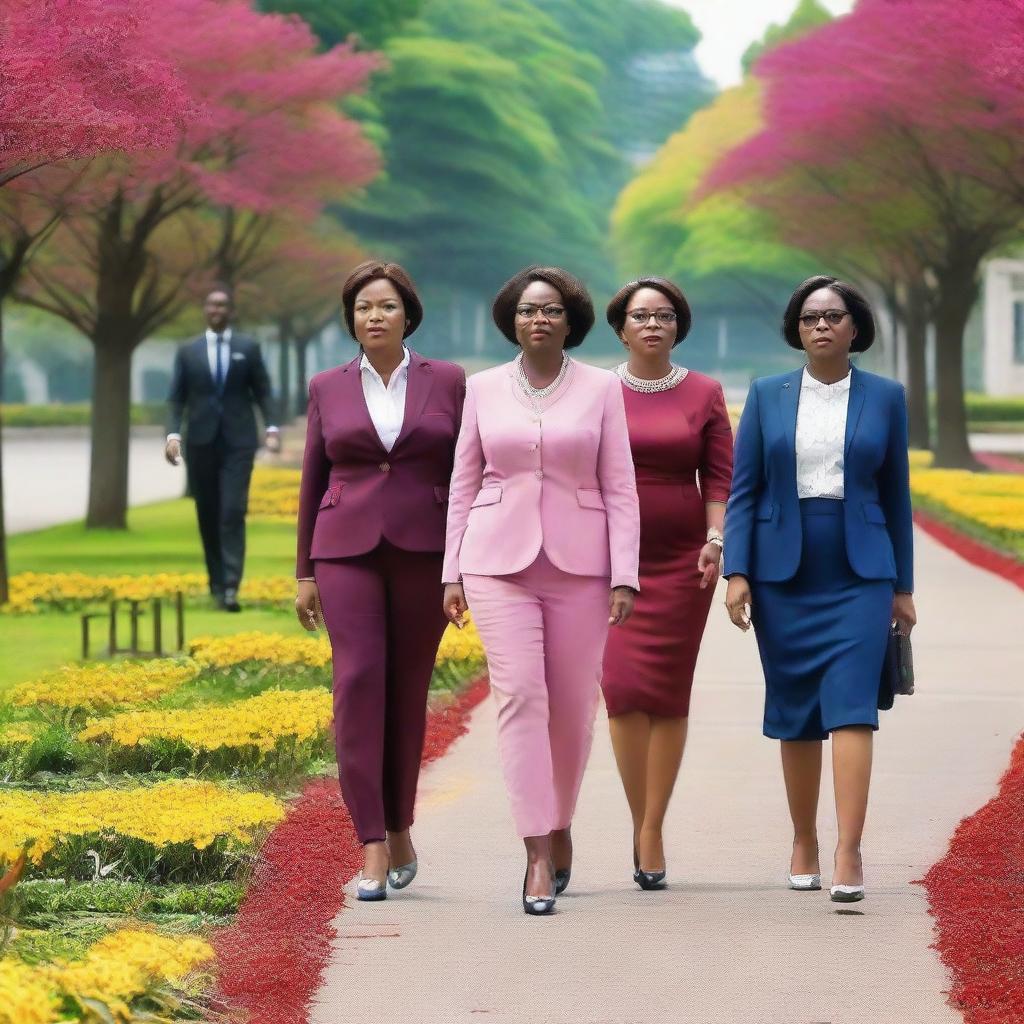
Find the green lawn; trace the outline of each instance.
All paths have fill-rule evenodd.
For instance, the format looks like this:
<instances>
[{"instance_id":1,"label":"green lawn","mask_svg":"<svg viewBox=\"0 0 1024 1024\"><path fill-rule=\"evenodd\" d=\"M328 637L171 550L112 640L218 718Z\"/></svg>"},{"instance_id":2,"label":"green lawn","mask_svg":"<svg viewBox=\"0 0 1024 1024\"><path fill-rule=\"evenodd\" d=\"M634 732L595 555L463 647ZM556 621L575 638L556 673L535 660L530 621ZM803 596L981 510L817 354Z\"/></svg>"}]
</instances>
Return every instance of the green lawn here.
<instances>
[{"instance_id":1,"label":"green lawn","mask_svg":"<svg viewBox=\"0 0 1024 1024\"><path fill-rule=\"evenodd\" d=\"M132 509L127 531L88 531L80 524L67 524L9 538L11 572L83 572L91 574L140 574L164 571L204 571L192 501L181 499ZM31 616L0 615L0 691L80 656L80 613L47 611ZM230 634L254 629L283 632L300 629L289 609L246 608L239 614L228 614L214 607L186 608L186 639L205 634ZM249 523L246 576L291 576L294 571L294 528L288 523ZM165 613L164 636L173 643L173 622ZM102 623L93 622L94 650L102 633ZM148 625L142 625L143 641L148 643Z\"/></svg>"}]
</instances>

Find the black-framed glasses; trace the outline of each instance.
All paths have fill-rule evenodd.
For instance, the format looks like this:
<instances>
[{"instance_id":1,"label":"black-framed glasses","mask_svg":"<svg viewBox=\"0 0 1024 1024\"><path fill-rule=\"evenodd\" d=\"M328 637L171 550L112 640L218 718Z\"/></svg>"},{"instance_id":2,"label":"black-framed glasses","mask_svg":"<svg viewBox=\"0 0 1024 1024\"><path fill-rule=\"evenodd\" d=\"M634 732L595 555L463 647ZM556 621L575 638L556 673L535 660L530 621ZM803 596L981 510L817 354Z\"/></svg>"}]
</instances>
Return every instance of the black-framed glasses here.
<instances>
[{"instance_id":1,"label":"black-framed glasses","mask_svg":"<svg viewBox=\"0 0 1024 1024\"><path fill-rule=\"evenodd\" d=\"M827 324L834 327L842 323L845 318L850 315L848 311L842 310L826 310L822 311L807 311L799 316L800 325L806 329L814 329L823 317Z\"/></svg>"},{"instance_id":2,"label":"black-framed glasses","mask_svg":"<svg viewBox=\"0 0 1024 1024\"><path fill-rule=\"evenodd\" d=\"M540 306L525 303L516 306L516 315L523 320L531 320L535 319L538 313L542 313L548 320L553 321L561 319L565 314L565 309L562 305L551 304Z\"/></svg>"},{"instance_id":3,"label":"black-framed glasses","mask_svg":"<svg viewBox=\"0 0 1024 1024\"><path fill-rule=\"evenodd\" d=\"M627 313L628 318L635 324L639 326L646 325L653 316L660 325L667 326L674 324L677 319L676 311L668 310L646 311L648 310L637 309Z\"/></svg>"}]
</instances>

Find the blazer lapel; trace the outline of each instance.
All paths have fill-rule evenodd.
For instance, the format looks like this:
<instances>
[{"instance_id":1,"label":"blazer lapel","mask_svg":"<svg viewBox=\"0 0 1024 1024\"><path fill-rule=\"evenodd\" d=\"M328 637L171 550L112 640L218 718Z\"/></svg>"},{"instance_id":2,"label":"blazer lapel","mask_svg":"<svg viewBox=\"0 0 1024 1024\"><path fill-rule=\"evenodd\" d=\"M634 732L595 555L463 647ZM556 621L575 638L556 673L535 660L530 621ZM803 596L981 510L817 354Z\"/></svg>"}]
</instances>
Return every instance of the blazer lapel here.
<instances>
[{"instance_id":1,"label":"blazer lapel","mask_svg":"<svg viewBox=\"0 0 1024 1024\"><path fill-rule=\"evenodd\" d=\"M410 361L408 369L404 416L402 427L393 447L392 452L403 442L415 425L420 416L428 398L433 384L433 373L429 362L410 349Z\"/></svg>"},{"instance_id":2,"label":"blazer lapel","mask_svg":"<svg viewBox=\"0 0 1024 1024\"><path fill-rule=\"evenodd\" d=\"M796 464L795 441L797 418L803 370L801 369L787 375L779 389L779 408L783 432L786 440L785 450L792 469L794 481L796 476Z\"/></svg>"},{"instance_id":3,"label":"blazer lapel","mask_svg":"<svg viewBox=\"0 0 1024 1024\"><path fill-rule=\"evenodd\" d=\"M349 393L349 406L362 421L364 428L381 452L387 455L387 451L382 443L369 411L362 385L361 360L363 356L359 355L345 367L344 379Z\"/></svg>"},{"instance_id":4,"label":"blazer lapel","mask_svg":"<svg viewBox=\"0 0 1024 1024\"><path fill-rule=\"evenodd\" d=\"M844 450L844 456L848 456L859 423L865 400L865 387L860 378L860 372L855 368L851 368L851 383L847 414Z\"/></svg>"}]
</instances>

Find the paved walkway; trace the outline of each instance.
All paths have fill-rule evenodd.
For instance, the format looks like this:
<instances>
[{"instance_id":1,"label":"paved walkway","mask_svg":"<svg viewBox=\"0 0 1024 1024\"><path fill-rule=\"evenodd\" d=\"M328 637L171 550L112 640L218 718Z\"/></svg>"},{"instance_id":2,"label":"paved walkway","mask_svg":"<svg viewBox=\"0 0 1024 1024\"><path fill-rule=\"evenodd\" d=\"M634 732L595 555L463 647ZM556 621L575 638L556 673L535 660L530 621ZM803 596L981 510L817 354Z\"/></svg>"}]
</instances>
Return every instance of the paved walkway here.
<instances>
[{"instance_id":1,"label":"paved walkway","mask_svg":"<svg viewBox=\"0 0 1024 1024\"><path fill-rule=\"evenodd\" d=\"M942 856L956 823L991 796L1024 720L1024 647L1020 642L1020 590L965 563L918 532L919 627L914 638L919 692L888 713L878 736L869 829L865 845L868 897L854 912L837 912L824 894L792 894L783 885L790 839L776 744L760 737L762 686L753 638L734 631L716 600L697 674L688 748L666 835L671 887L663 893L642 893L632 884L627 813L602 719L575 823L576 860L571 886L552 919L528 919L518 906L524 856L514 835L496 760L492 703L488 700L475 712L470 732L424 775L415 836L423 867L413 887L381 904L351 904L338 916L334 954L311 1018L317 1024L360 1022L551 1024L943 1024L961 1019L944 1001L945 972L929 946L933 937L922 888L909 884ZM836 830L825 775L821 838L825 869Z\"/></svg>"}]
</instances>

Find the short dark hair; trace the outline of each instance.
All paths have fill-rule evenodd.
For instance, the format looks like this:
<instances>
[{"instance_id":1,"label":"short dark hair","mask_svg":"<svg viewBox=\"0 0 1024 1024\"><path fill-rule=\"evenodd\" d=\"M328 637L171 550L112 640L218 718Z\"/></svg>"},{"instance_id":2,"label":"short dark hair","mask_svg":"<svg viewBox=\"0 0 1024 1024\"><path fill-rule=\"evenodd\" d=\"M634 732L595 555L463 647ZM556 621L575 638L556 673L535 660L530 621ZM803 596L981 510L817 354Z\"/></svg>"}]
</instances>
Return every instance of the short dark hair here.
<instances>
[{"instance_id":1,"label":"short dark hair","mask_svg":"<svg viewBox=\"0 0 1024 1024\"><path fill-rule=\"evenodd\" d=\"M403 303L408 323L403 334L403 338L408 337L418 328L423 318L423 307L413 281L405 269L400 264L376 260L366 260L353 269L344 283L342 291L343 317L350 335L355 339L354 314L354 304L359 292L372 281L384 279L390 282L399 294Z\"/></svg>"},{"instance_id":2,"label":"short dark hair","mask_svg":"<svg viewBox=\"0 0 1024 1024\"><path fill-rule=\"evenodd\" d=\"M518 345L515 330L515 309L523 292L532 282L541 281L550 285L558 291L565 306L570 329L564 347L568 349L580 345L594 324L595 316L592 300L583 282L567 271L560 268L534 265L521 270L502 286L493 302L492 313L496 326L511 343Z\"/></svg>"},{"instance_id":3,"label":"short dark hair","mask_svg":"<svg viewBox=\"0 0 1024 1024\"><path fill-rule=\"evenodd\" d=\"M795 349L803 350L799 332L799 317L804 303L808 296L819 289L828 288L842 297L853 320L857 333L851 346L851 352L860 353L870 348L875 339L875 321L870 303L856 287L832 276L816 275L802 282L793 293L785 309L782 322L782 334L787 343Z\"/></svg>"},{"instance_id":4,"label":"short dark hair","mask_svg":"<svg viewBox=\"0 0 1024 1024\"><path fill-rule=\"evenodd\" d=\"M676 336L673 347L686 338L692 326L692 315L690 307L681 289L665 277L649 276L636 279L626 284L616 293L608 304L606 314L608 322L618 336L624 328L628 304L635 293L643 288L653 289L663 294L675 310L677 321Z\"/></svg>"}]
</instances>

